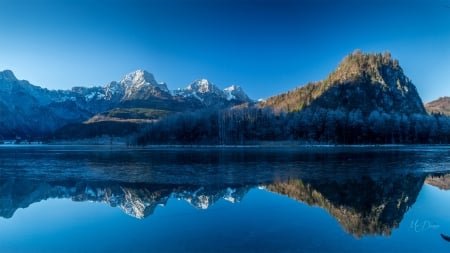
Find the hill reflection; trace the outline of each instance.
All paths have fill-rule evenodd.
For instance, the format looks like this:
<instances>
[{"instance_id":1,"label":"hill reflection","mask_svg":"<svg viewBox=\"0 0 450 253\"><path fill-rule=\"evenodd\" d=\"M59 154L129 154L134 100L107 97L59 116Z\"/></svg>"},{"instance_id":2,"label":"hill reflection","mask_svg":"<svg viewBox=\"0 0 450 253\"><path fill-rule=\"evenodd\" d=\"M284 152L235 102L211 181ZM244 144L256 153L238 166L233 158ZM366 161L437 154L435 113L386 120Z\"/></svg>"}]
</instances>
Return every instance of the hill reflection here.
<instances>
[{"instance_id":1,"label":"hill reflection","mask_svg":"<svg viewBox=\"0 0 450 253\"><path fill-rule=\"evenodd\" d=\"M326 181L317 180L309 181L303 181L300 179L294 179L269 185L268 189L314 206L318 206L327 210L332 216L336 218L346 231L354 236L359 237L366 235L390 235L393 229L397 228L406 212L414 203L422 187L425 176L404 175L400 177L393 177L373 178L364 176L357 180L346 180Z\"/></svg>"}]
</instances>

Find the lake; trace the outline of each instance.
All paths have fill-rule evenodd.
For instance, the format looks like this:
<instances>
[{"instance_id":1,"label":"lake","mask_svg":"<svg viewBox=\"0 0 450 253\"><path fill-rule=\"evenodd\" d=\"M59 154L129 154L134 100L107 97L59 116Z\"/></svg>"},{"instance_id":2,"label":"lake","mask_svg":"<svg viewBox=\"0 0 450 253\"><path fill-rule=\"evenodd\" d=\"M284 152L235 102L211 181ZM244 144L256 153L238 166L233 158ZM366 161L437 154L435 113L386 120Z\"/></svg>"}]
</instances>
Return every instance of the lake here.
<instances>
[{"instance_id":1,"label":"lake","mask_svg":"<svg viewBox=\"0 0 450 253\"><path fill-rule=\"evenodd\" d=\"M440 235L450 235L450 147L442 146L341 147L225 148L132 148L101 146L10 146L2 145L0 151L0 252L450 252L450 242Z\"/></svg>"}]
</instances>

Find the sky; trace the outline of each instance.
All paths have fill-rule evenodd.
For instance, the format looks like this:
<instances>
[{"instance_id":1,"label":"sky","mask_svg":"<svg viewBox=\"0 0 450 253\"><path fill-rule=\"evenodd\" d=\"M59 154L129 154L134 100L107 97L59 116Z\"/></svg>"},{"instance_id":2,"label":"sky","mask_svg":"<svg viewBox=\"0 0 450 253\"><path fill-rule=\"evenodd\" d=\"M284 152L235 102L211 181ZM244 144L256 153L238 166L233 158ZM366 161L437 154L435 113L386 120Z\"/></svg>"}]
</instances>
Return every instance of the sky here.
<instances>
[{"instance_id":1,"label":"sky","mask_svg":"<svg viewBox=\"0 0 450 253\"><path fill-rule=\"evenodd\" d=\"M254 0L23 0L0 0L0 70L11 69L18 78L49 89L68 89L74 86L93 86L104 85L113 80L119 80L126 74L141 68L153 73L157 81L167 83L169 89L183 88L196 79L205 78L221 88L234 84L240 85L254 99L265 98L284 92L312 81L323 80L345 56L357 49L367 52L379 52L390 51L393 57L398 59L405 73L416 86L424 102L428 102L442 96L450 96L450 0Z\"/></svg>"}]
</instances>

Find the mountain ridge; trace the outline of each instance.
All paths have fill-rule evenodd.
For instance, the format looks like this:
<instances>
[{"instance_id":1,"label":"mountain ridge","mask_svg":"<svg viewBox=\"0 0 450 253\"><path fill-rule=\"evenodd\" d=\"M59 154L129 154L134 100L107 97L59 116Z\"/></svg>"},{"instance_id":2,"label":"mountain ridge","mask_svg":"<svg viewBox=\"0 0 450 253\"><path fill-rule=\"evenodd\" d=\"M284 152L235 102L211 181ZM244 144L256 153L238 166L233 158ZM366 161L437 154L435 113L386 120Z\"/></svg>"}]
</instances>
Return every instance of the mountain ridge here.
<instances>
[{"instance_id":1,"label":"mountain ridge","mask_svg":"<svg viewBox=\"0 0 450 253\"><path fill-rule=\"evenodd\" d=\"M118 108L146 108L166 111L170 113L196 110L211 106L224 107L252 101L246 96L228 98L225 92L219 90L221 96L214 96L205 104L200 97L173 95L165 83L158 83L152 74L144 70L139 70L126 74L120 81L113 81L103 86L84 87L76 86L68 90L50 90L32 84L25 80L18 80L11 70L0 71L0 112L3 116L0 120L0 139L8 139L18 137L29 138L46 136L65 125L84 122L97 115ZM127 118L134 113L125 116L120 120L135 120ZM210 96L207 91L202 96ZM248 98L248 100L239 100L242 98ZM157 114L156 117L165 114Z\"/></svg>"},{"instance_id":2,"label":"mountain ridge","mask_svg":"<svg viewBox=\"0 0 450 253\"><path fill-rule=\"evenodd\" d=\"M118 93L124 96L121 100L133 99L133 96L138 96L135 94L140 88L144 88L158 89L162 92L175 96L179 95L187 91L193 91L204 94L209 93L216 93L219 97L229 98L226 100L232 100L236 98L228 95L232 91L238 90L239 93L245 93L240 96L235 96L239 99L245 98L250 101L254 101L244 92L241 86L233 84L221 90L207 79L198 79L188 85L184 88L178 88L174 90L169 90L165 82L157 82L153 74L145 70L139 69L135 71L125 74L121 80L117 81L112 81L104 85L84 86L74 86L69 89L49 89L39 86L31 84L28 80L18 80L13 71L8 69L0 71L0 82L7 81L6 86L11 88L11 82L16 82L25 84L52 93L60 93L59 100L60 101L77 99L74 97L68 97L68 95L75 95L71 93L83 94L86 95L86 100L98 99L97 100L105 98L109 100L113 96ZM5 83L1 83L0 88L5 89ZM124 94L122 94L117 89L124 89ZM102 92L107 94L98 94Z\"/></svg>"}]
</instances>

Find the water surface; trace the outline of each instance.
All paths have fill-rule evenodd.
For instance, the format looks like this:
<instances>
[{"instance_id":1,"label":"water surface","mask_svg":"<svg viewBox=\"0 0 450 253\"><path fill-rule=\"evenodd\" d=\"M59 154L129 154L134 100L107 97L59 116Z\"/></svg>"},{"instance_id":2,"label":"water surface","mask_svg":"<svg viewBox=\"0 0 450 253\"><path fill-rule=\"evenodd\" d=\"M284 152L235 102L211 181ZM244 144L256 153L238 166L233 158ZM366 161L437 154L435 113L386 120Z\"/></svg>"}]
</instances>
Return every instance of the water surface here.
<instances>
[{"instance_id":1,"label":"water surface","mask_svg":"<svg viewBox=\"0 0 450 253\"><path fill-rule=\"evenodd\" d=\"M81 146L0 146L0 252L344 252L400 252L450 252L450 243L441 238L441 234L450 234L450 148L443 146L256 148L174 148L132 149L116 147Z\"/></svg>"}]
</instances>

